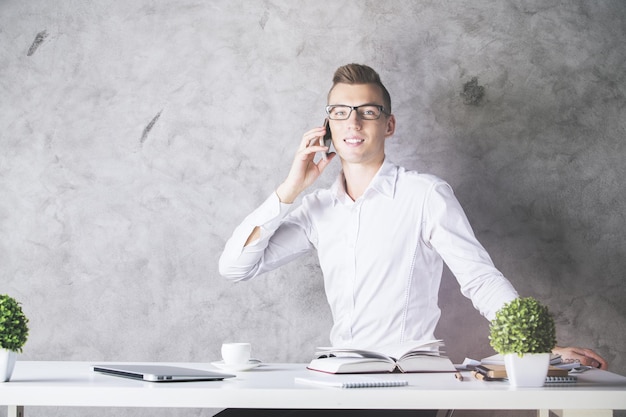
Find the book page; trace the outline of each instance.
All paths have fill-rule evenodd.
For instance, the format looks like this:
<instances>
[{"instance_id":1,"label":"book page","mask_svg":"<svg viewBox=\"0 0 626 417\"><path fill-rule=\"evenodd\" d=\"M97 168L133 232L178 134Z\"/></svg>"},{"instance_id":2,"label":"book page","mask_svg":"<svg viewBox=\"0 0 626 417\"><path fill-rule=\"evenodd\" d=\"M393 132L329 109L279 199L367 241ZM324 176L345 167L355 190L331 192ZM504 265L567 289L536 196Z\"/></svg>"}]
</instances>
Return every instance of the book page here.
<instances>
[{"instance_id":1,"label":"book page","mask_svg":"<svg viewBox=\"0 0 626 417\"><path fill-rule=\"evenodd\" d=\"M437 349L444 344L441 340L425 340L421 341L409 341L401 343L382 346L373 348L363 349L344 347L320 347L314 356L317 358L331 354L335 356L357 356L384 359L390 361L395 361L403 357L407 354L414 351L434 352L436 355L439 350Z\"/></svg>"},{"instance_id":2,"label":"book page","mask_svg":"<svg viewBox=\"0 0 626 417\"><path fill-rule=\"evenodd\" d=\"M424 340L420 341L409 341L398 344L392 344L376 348L376 351L383 352L388 356L397 360L398 360L413 352L417 351L426 353L427 352L438 354L440 346L444 346L442 340Z\"/></svg>"},{"instance_id":3,"label":"book page","mask_svg":"<svg viewBox=\"0 0 626 417\"><path fill-rule=\"evenodd\" d=\"M356 357L371 358L380 359L386 361L394 362L394 360L388 356L375 351L363 350L362 349L344 348L320 347L315 354L315 358L329 357L330 355L338 357Z\"/></svg>"}]
</instances>

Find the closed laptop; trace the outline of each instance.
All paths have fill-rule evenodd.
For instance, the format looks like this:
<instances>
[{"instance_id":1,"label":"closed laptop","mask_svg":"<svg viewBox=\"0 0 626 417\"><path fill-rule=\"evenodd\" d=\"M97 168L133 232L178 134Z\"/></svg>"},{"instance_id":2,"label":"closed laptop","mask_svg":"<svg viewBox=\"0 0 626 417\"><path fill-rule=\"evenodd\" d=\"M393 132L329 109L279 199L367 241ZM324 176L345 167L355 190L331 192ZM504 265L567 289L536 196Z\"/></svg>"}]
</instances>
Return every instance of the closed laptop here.
<instances>
[{"instance_id":1,"label":"closed laptop","mask_svg":"<svg viewBox=\"0 0 626 417\"><path fill-rule=\"evenodd\" d=\"M169 382L222 380L226 378L230 378L235 377L235 375L212 371L203 370L172 366L160 365L138 364L108 364L104 365L94 365L92 368L94 372L115 376L135 379L153 382Z\"/></svg>"}]
</instances>

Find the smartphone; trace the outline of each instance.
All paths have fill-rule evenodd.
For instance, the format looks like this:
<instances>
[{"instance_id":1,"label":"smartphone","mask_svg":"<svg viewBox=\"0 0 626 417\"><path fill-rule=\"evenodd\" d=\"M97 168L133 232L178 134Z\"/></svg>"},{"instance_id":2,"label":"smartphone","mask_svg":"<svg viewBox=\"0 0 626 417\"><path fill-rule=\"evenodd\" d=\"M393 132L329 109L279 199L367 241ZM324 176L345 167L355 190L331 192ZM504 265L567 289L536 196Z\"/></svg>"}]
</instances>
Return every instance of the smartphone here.
<instances>
[{"instance_id":1,"label":"smartphone","mask_svg":"<svg viewBox=\"0 0 626 417\"><path fill-rule=\"evenodd\" d=\"M322 155L325 160L330 152L330 147L332 143L332 138L331 131L329 125L329 119L325 117L324 123L324 127L326 130L326 132L324 136L320 138L320 146L327 146L328 148L328 152L327 152Z\"/></svg>"}]
</instances>

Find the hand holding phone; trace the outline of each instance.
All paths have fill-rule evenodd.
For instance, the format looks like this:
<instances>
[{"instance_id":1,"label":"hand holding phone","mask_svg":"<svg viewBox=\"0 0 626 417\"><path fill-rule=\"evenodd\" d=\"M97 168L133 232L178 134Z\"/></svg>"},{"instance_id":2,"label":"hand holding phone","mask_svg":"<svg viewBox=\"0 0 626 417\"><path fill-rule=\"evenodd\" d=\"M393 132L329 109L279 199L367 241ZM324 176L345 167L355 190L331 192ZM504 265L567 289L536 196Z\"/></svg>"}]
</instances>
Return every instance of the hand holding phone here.
<instances>
[{"instance_id":1,"label":"hand holding phone","mask_svg":"<svg viewBox=\"0 0 626 417\"><path fill-rule=\"evenodd\" d=\"M328 119L327 117L324 121L324 127L326 131L325 135L322 138L320 135L320 146L324 146L328 147L328 151L322 154L323 159L326 160L330 152L330 148L332 141L332 137Z\"/></svg>"}]
</instances>

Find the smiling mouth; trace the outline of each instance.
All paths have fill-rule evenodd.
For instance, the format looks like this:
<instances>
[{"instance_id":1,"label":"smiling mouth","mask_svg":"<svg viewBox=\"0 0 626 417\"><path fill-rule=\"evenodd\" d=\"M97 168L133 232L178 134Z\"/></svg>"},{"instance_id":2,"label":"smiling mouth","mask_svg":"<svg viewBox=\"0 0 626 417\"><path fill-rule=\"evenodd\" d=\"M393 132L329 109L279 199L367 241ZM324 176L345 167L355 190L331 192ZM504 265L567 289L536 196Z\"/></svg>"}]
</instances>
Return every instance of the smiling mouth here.
<instances>
[{"instance_id":1,"label":"smiling mouth","mask_svg":"<svg viewBox=\"0 0 626 417\"><path fill-rule=\"evenodd\" d=\"M343 141L349 144L359 144L364 142L364 139L358 138L347 138Z\"/></svg>"}]
</instances>

